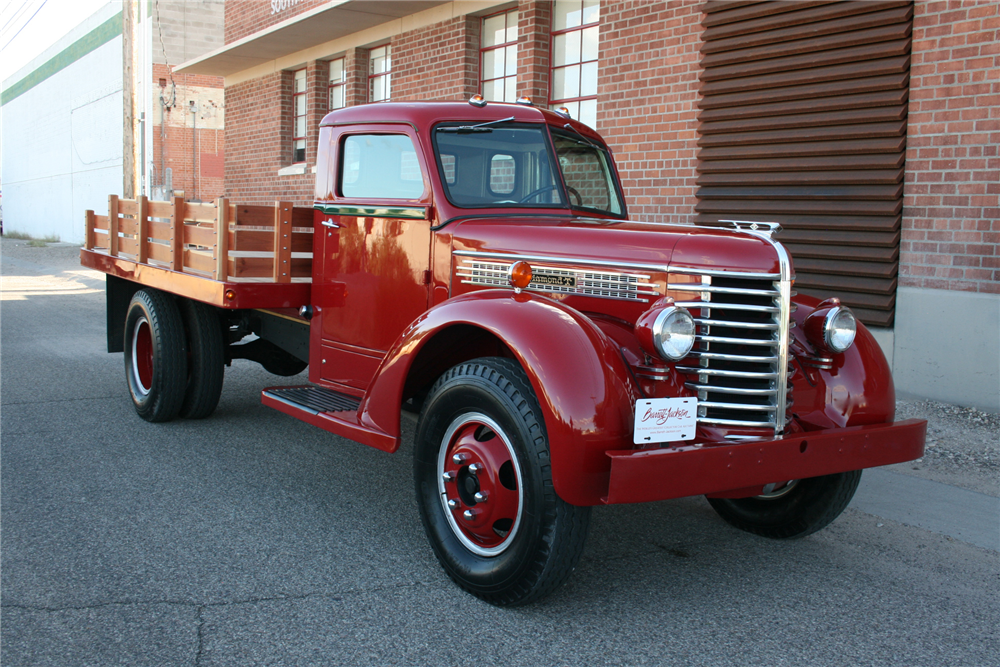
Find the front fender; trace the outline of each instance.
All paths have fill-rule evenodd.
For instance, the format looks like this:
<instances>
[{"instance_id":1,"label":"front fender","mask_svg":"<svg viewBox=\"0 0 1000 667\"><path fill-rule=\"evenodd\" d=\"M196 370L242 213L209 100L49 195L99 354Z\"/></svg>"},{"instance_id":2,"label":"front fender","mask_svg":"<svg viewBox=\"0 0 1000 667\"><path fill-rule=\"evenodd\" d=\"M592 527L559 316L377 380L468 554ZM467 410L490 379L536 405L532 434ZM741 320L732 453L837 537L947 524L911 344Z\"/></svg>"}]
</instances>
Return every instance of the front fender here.
<instances>
[{"instance_id":1,"label":"front fender","mask_svg":"<svg viewBox=\"0 0 1000 667\"><path fill-rule=\"evenodd\" d=\"M605 452L631 443L634 399L639 395L616 345L587 316L561 303L540 295L499 290L482 290L453 298L427 311L404 331L381 364L360 408L362 424L398 436L401 400L410 368L420 349L438 333L457 324L481 328L505 343L525 370L541 407L548 436L555 490L564 501L577 505L598 505L609 487L610 462Z\"/></svg>"}]
</instances>

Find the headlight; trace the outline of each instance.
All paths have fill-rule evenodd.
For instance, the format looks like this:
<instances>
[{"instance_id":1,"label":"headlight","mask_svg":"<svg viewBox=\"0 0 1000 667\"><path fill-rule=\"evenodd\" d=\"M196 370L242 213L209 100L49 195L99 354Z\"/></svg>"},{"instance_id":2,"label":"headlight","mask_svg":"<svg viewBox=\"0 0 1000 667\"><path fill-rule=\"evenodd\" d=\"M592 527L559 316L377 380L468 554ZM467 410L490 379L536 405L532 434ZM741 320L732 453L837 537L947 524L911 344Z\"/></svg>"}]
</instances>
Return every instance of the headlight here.
<instances>
[{"instance_id":1,"label":"headlight","mask_svg":"<svg viewBox=\"0 0 1000 667\"><path fill-rule=\"evenodd\" d=\"M854 341L857 329L856 319L852 312L845 307L835 307L827 314L824 320L823 335L827 348L834 353L841 353L848 349Z\"/></svg>"},{"instance_id":2,"label":"headlight","mask_svg":"<svg viewBox=\"0 0 1000 667\"><path fill-rule=\"evenodd\" d=\"M689 354L695 341L695 323L693 318L686 309L675 306L671 306L662 310L657 316L652 326L653 344L658 353L665 359L675 361L682 359Z\"/></svg>"}]
</instances>

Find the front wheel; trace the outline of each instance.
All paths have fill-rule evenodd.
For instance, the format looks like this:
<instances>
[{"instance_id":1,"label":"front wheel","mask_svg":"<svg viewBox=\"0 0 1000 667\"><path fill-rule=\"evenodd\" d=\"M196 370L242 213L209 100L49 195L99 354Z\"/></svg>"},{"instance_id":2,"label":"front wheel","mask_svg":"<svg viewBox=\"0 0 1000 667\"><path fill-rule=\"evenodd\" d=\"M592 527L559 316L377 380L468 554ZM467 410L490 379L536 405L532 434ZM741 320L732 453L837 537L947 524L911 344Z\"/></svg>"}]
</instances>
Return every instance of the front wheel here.
<instances>
[{"instance_id":1,"label":"front wheel","mask_svg":"<svg viewBox=\"0 0 1000 667\"><path fill-rule=\"evenodd\" d=\"M415 447L415 482L421 517L435 554L450 577L463 589L495 605L517 605L537 600L564 583L580 559L589 523L590 508L568 505L554 493L546 432L536 397L521 366L505 358L484 358L453 367L437 381L425 402L417 432Z\"/></svg>"},{"instance_id":2,"label":"front wheel","mask_svg":"<svg viewBox=\"0 0 1000 667\"><path fill-rule=\"evenodd\" d=\"M765 486L765 494L756 497L735 499L708 498L709 503L724 520L739 529L766 537L780 539L804 537L827 526L841 514L851 501L861 478L861 470L853 471Z\"/></svg>"}]
</instances>

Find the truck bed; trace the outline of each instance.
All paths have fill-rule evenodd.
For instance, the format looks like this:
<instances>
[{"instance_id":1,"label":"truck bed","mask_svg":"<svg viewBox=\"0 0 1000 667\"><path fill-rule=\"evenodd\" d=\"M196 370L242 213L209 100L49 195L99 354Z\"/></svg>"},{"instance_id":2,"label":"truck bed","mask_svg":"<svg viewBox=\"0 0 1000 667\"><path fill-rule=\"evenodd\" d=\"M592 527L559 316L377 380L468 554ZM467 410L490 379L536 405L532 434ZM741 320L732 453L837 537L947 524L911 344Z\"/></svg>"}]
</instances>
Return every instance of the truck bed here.
<instances>
[{"instance_id":1,"label":"truck bed","mask_svg":"<svg viewBox=\"0 0 1000 667\"><path fill-rule=\"evenodd\" d=\"M150 201L143 197L129 201L113 195L109 197L109 215L99 215L86 210L86 241L81 253L81 264L99 271L223 308L294 308L309 303L312 265L313 215L312 208L296 207L287 202L276 202L273 207L233 204L223 197L213 203L186 202L180 197L168 202Z\"/></svg>"}]
</instances>

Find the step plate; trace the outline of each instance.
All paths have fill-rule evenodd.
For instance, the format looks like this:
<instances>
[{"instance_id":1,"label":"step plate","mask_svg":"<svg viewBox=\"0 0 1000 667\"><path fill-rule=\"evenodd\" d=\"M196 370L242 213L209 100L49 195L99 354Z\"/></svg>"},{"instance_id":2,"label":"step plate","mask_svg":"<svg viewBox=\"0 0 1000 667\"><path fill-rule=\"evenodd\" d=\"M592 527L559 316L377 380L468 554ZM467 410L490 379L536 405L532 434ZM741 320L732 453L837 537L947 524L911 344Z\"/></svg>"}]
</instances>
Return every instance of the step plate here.
<instances>
[{"instance_id":1,"label":"step plate","mask_svg":"<svg viewBox=\"0 0 1000 667\"><path fill-rule=\"evenodd\" d=\"M302 386L268 389L263 391L265 395L301 410L316 414L327 412L357 411L361 401L354 397L316 386Z\"/></svg>"}]
</instances>

